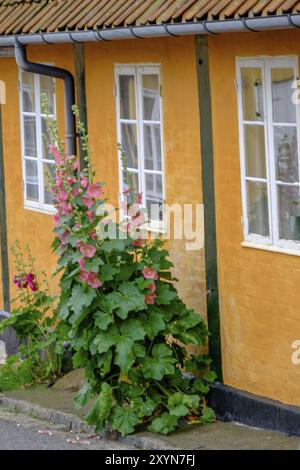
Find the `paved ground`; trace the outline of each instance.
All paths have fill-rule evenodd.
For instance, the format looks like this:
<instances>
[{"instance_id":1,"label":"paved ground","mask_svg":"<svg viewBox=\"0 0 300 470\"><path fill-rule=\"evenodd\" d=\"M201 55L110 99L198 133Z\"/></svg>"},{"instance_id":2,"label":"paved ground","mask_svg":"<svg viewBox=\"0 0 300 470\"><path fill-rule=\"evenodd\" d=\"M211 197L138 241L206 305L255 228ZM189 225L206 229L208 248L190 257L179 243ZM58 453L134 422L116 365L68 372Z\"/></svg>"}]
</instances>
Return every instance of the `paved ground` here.
<instances>
[{"instance_id":1,"label":"paved ground","mask_svg":"<svg viewBox=\"0 0 300 470\"><path fill-rule=\"evenodd\" d=\"M110 442L108 447L107 442L93 436L84 434L71 433L62 426L56 426L25 416L17 415L0 410L0 450L88 450L119 449L132 448L118 443Z\"/></svg>"},{"instance_id":2,"label":"paved ground","mask_svg":"<svg viewBox=\"0 0 300 470\"><path fill-rule=\"evenodd\" d=\"M149 446L149 440L158 439L163 448L173 447L179 449L219 450L223 449L240 450L253 450L295 450L299 448L300 438L276 432L248 427L235 423L228 423L219 422L202 426L196 425L190 426L186 429L173 433L169 436L161 436L146 432L142 433L137 433L136 436L143 440L147 440L146 446ZM12 398L37 404L43 407L55 409L72 414L78 414L81 418L86 410L75 410L73 402L74 393L62 391L56 391L41 386L30 389L7 393L5 395ZM126 445L124 442L117 443L111 440L107 447L125 445L134 447L134 443L128 439ZM66 445L66 439L70 439L70 435L66 436L65 435L60 437L62 445ZM0 423L0 450L2 443L2 428ZM80 441L85 441L87 436L80 436ZM155 441L152 447L142 447L155 449ZM84 442L77 445L85 446ZM1 407L0 409L0 420L1 419ZM45 438L45 442L50 441ZM92 441L88 448L93 444ZM101 445L104 445L103 440Z\"/></svg>"}]
</instances>

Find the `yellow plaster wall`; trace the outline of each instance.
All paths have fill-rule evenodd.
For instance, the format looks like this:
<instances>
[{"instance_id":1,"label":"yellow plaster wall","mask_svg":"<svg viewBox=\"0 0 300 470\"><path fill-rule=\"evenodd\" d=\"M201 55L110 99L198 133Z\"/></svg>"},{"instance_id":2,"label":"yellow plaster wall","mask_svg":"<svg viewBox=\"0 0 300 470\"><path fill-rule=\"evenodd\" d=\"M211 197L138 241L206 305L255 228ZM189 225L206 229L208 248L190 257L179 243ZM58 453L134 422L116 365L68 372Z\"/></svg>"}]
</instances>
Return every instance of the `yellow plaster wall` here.
<instances>
[{"instance_id":1,"label":"yellow plaster wall","mask_svg":"<svg viewBox=\"0 0 300 470\"><path fill-rule=\"evenodd\" d=\"M178 39L158 39L86 44L86 81L88 112L89 134L98 179L107 183L106 190L113 203L117 204L119 191L116 122L116 101L113 93L114 79L114 65L122 63L160 63L162 68L164 139L166 186L167 203L202 203L199 122L195 60L194 39L190 37ZM23 244L28 242L32 248L37 261L38 268L51 272L55 266L55 258L49 250L52 239L52 221L51 216L23 209L22 176L19 107L17 81L18 74L14 59L0 59L0 79L7 83L7 103L3 108L3 116L5 167L7 186L8 240L9 246L17 237ZM185 252L185 241L173 241L168 244L175 264L174 274L179 280L179 289L183 299L192 307L205 314L204 273L203 250L192 252ZM29 48L29 58L35 61L47 62L73 70L73 51L71 45L63 46L42 46ZM63 97L63 85L57 82L57 106L61 126L64 120ZM10 257L11 278L13 274L12 260Z\"/></svg>"},{"instance_id":2,"label":"yellow plaster wall","mask_svg":"<svg viewBox=\"0 0 300 470\"><path fill-rule=\"evenodd\" d=\"M90 141L94 152L94 160L99 178L107 183L107 193L112 203L117 204L119 187L118 171L116 117L116 103L113 91L115 64L129 64L150 63L161 64L163 101L163 112L165 167L166 201L169 204L177 203L186 204L202 203L199 122L199 116L197 96L197 85L195 59L194 37L184 38L160 38L145 40L114 41L107 43L86 43L87 103ZM205 281L203 251L185 251L185 242L175 240L168 244L173 260L176 265L174 272L179 281L179 290L182 297L189 305L204 314L205 304L204 285Z\"/></svg>"},{"instance_id":3,"label":"yellow plaster wall","mask_svg":"<svg viewBox=\"0 0 300 470\"><path fill-rule=\"evenodd\" d=\"M5 168L8 245L9 249L17 238L23 246L28 243L36 259L37 270L46 270L50 275L55 267L55 258L51 252L50 246L53 238L52 232L53 228L52 217L43 213L24 209L24 203L22 185L22 171L20 125L18 81L18 70L14 58L0 58L0 80L4 80L6 87L6 104L2 106L4 161ZM72 46L66 45L62 46L44 46L28 48L28 59L48 63L66 68L73 72L73 63ZM57 95L57 113L62 132L64 127L64 110L63 103L64 97L63 82L57 81L56 91ZM10 279L14 274L13 260L9 251ZM2 282L0 282L0 310L3 306L2 291ZM14 287L11 282L11 296L15 295ZM55 280L51 280L51 285L55 288Z\"/></svg>"},{"instance_id":4,"label":"yellow plaster wall","mask_svg":"<svg viewBox=\"0 0 300 470\"><path fill-rule=\"evenodd\" d=\"M215 36L209 38L210 58L210 69L212 89L213 125L215 160L217 235L219 280L221 313L222 345L224 380L226 384L260 395L279 400L285 403L300 405L300 367L291 363L292 350L291 345L293 341L300 338L300 257L242 247L241 243L243 239L241 220L242 213L241 198L237 104L235 82L235 57L249 57L263 55L300 55L300 35L298 31L277 31L257 34L246 33Z\"/></svg>"}]
</instances>

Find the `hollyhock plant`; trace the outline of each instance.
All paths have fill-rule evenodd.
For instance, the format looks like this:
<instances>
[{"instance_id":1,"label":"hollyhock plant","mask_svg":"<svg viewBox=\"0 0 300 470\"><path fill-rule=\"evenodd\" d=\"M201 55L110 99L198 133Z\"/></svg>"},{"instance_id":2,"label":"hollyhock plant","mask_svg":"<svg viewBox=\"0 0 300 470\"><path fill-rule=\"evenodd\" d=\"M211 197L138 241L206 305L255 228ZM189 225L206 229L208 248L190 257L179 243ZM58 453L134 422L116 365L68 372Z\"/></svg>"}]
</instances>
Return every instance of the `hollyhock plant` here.
<instances>
[{"instance_id":1,"label":"hollyhock plant","mask_svg":"<svg viewBox=\"0 0 300 470\"><path fill-rule=\"evenodd\" d=\"M150 279L157 280L158 278L158 274L156 270L148 267L144 267L142 271L143 275L145 279Z\"/></svg>"},{"instance_id":2,"label":"hollyhock plant","mask_svg":"<svg viewBox=\"0 0 300 470\"><path fill-rule=\"evenodd\" d=\"M86 418L88 424L95 426L97 431L101 431L105 426L124 435L132 433L141 424L154 432L168 433L176 429L184 417L187 421L206 422L215 420L213 412L207 405L203 391L210 390L206 383L213 380L209 373L209 359L205 352L208 332L203 319L180 300L171 271L172 264L160 238L148 242L146 228L147 216L142 206L143 194L133 190L123 151L121 154L125 176L120 207L120 221L117 223L117 212L107 208L103 185L95 180L95 171L90 159L88 140L78 116L78 111L74 108L84 153L80 161L86 163L82 169L75 157L67 158L59 141L57 149L51 148L56 155L56 172L62 180L61 185L52 184L56 209L54 250L58 257L61 294L57 311L60 321L68 332L68 340L73 351L74 367L84 367L87 383L74 400L81 407L94 397L95 401ZM180 372L184 369L194 374L199 371L202 377L189 382ZM185 346L191 343L196 346L201 346L204 352L191 356ZM57 142L57 133L54 129L53 134Z\"/></svg>"},{"instance_id":3,"label":"hollyhock plant","mask_svg":"<svg viewBox=\"0 0 300 470\"><path fill-rule=\"evenodd\" d=\"M84 245L83 244L80 248L80 252L87 258L93 258L96 252L96 248L92 245L88 244Z\"/></svg>"}]
</instances>

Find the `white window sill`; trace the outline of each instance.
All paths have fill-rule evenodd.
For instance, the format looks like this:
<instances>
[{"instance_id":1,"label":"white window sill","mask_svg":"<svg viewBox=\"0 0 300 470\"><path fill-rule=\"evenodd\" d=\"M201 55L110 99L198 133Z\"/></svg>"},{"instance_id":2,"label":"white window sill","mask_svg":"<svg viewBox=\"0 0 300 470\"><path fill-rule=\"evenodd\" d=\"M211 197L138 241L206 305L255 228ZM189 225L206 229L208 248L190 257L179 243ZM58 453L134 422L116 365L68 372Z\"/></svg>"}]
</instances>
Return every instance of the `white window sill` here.
<instances>
[{"instance_id":1,"label":"white window sill","mask_svg":"<svg viewBox=\"0 0 300 470\"><path fill-rule=\"evenodd\" d=\"M241 244L242 247L256 249L285 254L295 256L300 256L300 246L299 249L294 249L284 248L273 245L268 245L256 243L246 242L248 241L243 241Z\"/></svg>"},{"instance_id":2,"label":"white window sill","mask_svg":"<svg viewBox=\"0 0 300 470\"><path fill-rule=\"evenodd\" d=\"M36 212L47 215L51 215L51 216L55 215L56 211L56 210L54 207L53 209L49 208L44 208L27 205L25 203L24 208L25 210L29 210L35 212Z\"/></svg>"}]
</instances>

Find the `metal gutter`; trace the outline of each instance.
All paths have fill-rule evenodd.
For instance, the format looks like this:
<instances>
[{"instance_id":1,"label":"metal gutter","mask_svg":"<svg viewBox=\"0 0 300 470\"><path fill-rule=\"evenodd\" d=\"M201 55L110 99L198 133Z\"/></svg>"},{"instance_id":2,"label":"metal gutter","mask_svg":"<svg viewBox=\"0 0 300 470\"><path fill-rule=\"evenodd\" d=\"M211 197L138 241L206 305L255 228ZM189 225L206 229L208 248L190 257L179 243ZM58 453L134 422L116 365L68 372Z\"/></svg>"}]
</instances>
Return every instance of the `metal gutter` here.
<instances>
[{"instance_id":1,"label":"metal gutter","mask_svg":"<svg viewBox=\"0 0 300 470\"><path fill-rule=\"evenodd\" d=\"M72 110L72 107L75 103L75 84L73 75L68 71L64 69L39 63L34 63L27 60L26 47L15 38L15 56L17 65L21 70L33 73L52 77L64 80L65 90L65 119L66 151L67 155L76 155L76 126L75 117Z\"/></svg>"},{"instance_id":2,"label":"metal gutter","mask_svg":"<svg viewBox=\"0 0 300 470\"><path fill-rule=\"evenodd\" d=\"M267 30L290 29L300 28L300 14L289 14L264 17L234 19L215 21L207 21L153 25L121 27L121 28L102 29L83 31L77 31L27 34L0 36L0 46L14 46L16 38L19 43L24 45L39 44L49 44L104 41L134 39L143 39L151 37L176 36L211 34L218 34L222 33L251 31L256 32Z\"/></svg>"}]
</instances>

